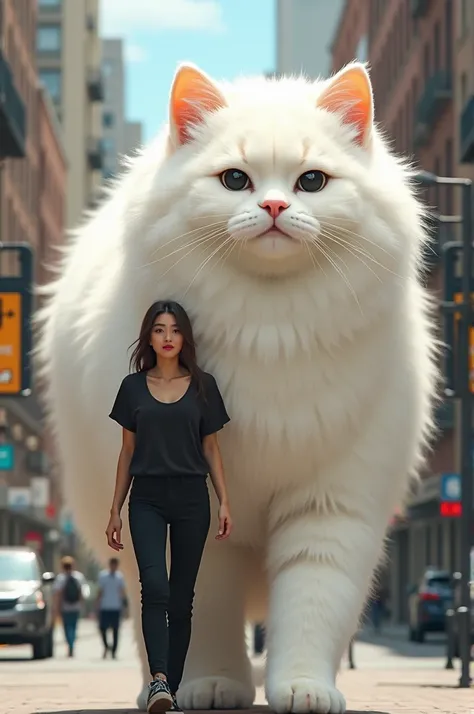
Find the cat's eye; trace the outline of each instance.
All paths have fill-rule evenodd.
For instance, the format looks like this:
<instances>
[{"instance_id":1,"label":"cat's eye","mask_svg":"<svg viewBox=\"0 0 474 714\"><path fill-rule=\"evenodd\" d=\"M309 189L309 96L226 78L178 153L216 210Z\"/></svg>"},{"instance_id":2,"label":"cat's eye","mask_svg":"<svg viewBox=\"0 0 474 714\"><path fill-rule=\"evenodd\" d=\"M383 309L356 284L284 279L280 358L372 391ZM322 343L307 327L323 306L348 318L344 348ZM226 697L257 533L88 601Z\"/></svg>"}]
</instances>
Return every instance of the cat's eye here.
<instances>
[{"instance_id":1,"label":"cat's eye","mask_svg":"<svg viewBox=\"0 0 474 714\"><path fill-rule=\"evenodd\" d=\"M314 170L303 173L298 179L296 183L296 189L306 192L317 192L322 190L326 185L328 181L328 176L321 171L317 170Z\"/></svg>"},{"instance_id":2,"label":"cat's eye","mask_svg":"<svg viewBox=\"0 0 474 714\"><path fill-rule=\"evenodd\" d=\"M237 169L229 169L220 174L220 179L224 187L232 191L242 191L250 188L251 184L250 178L243 172Z\"/></svg>"}]
</instances>

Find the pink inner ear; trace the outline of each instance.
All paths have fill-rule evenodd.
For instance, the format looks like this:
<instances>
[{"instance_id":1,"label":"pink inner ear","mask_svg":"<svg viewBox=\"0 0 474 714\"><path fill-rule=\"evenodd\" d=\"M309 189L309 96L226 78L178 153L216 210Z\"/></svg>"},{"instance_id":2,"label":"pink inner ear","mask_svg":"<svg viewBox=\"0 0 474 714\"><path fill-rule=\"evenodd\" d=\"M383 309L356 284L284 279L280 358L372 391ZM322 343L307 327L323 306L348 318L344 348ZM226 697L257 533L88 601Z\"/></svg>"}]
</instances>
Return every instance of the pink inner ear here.
<instances>
[{"instance_id":1,"label":"pink inner ear","mask_svg":"<svg viewBox=\"0 0 474 714\"><path fill-rule=\"evenodd\" d=\"M321 108L333 113L340 115L344 123L354 126L357 130L356 144L364 144L372 123L372 99L370 83L366 74L358 68L354 68L340 74L318 99L317 105Z\"/></svg>"},{"instance_id":2,"label":"pink inner ear","mask_svg":"<svg viewBox=\"0 0 474 714\"><path fill-rule=\"evenodd\" d=\"M176 128L180 144L187 142L190 138L188 127L192 124L196 124L202 121L202 113L208 111L214 111L225 106L225 100L217 88L203 75L193 67L184 67L177 74L172 91L171 102L171 116Z\"/></svg>"}]
</instances>

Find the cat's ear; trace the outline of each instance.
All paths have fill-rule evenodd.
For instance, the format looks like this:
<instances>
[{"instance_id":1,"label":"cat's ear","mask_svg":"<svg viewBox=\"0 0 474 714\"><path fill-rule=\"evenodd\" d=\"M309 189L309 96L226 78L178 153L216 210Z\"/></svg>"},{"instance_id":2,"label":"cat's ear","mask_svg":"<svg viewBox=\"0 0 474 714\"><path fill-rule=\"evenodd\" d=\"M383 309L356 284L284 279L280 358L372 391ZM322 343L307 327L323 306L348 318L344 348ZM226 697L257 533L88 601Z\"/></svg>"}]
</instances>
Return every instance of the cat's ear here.
<instances>
[{"instance_id":1,"label":"cat's ear","mask_svg":"<svg viewBox=\"0 0 474 714\"><path fill-rule=\"evenodd\" d=\"M170 101L170 129L172 142L176 147L185 143L190 139L189 130L190 126L198 124L203 120L203 114L226 106L226 102L221 92L208 76L196 67L190 64L184 64L178 67L172 86Z\"/></svg>"},{"instance_id":2,"label":"cat's ear","mask_svg":"<svg viewBox=\"0 0 474 714\"><path fill-rule=\"evenodd\" d=\"M353 126L357 132L355 140L358 145L367 147L370 142L371 133L373 124L373 99L371 83L367 70L362 64L354 63L339 71L329 82L317 100L317 106L330 112L338 114L344 123Z\"/></svg>"}]
</instances>

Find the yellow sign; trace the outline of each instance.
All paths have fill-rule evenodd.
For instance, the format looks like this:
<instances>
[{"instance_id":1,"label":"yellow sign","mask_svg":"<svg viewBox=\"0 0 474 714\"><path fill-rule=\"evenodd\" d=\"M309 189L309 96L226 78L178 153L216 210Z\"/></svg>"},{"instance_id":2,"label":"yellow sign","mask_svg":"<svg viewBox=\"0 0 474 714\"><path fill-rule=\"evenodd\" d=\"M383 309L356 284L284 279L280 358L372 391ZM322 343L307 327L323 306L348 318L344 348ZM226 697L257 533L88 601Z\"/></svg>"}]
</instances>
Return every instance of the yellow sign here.
<instances>
[{"instance_id":1,"label":"yellow sign","mask_svg":"<svg viewBox=\"0 0 474 714\"><path fill-rule=\"evenodd\" d=\"M474 394L474 327L471 326L469 329L469 374L470 392ZM457 326L462 314L457 311L454 315L455 319L455 323L456 343L457 345ZM454 303L462 303L463 299L463 293L454 293ZM473 294L471 294L471 299L473 298Z\"/></svg>"},{"instance_id":2,"label":"yellow sign","mask_svg":"<svg viewBox=\"0 0 474 714\"><path fill-rule=\"evenodd\" d=\"M22 302L20 293L9 292L0 294L0 394L18 394L22 387Z\"/></svg>"}]
</instances>

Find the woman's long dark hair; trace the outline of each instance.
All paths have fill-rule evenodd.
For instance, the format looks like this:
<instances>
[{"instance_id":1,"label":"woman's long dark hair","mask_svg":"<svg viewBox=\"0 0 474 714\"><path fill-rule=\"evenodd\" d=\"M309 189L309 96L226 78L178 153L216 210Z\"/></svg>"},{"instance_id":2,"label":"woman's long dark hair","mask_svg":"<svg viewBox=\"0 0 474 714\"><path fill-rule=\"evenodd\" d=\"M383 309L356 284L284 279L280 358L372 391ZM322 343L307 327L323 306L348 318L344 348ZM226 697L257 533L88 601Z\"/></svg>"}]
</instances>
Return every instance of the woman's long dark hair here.
<instances>
[{"instance_id":1,"label":"woman's long dark hair","mask_svg":"<svg viewBox=\"0 0 474 714\"><path fill-rule=\"evenodd\" d=\"M191 322L184 308L178 302L167 300L154 302L147 311L142 322L138 339L132 345L137 343L130 358L130 369L139 372L147 371L156 366L157 360L156 354L150 344L150 339L153 326L158 315L163 314L171 314L174 318L183 338L183 345L179 355L179 363L189 372L192 381L196 383L199 392L203 394L202 370L197 366L196 355L196 349Z\"/></svg>"}]
</instances>

